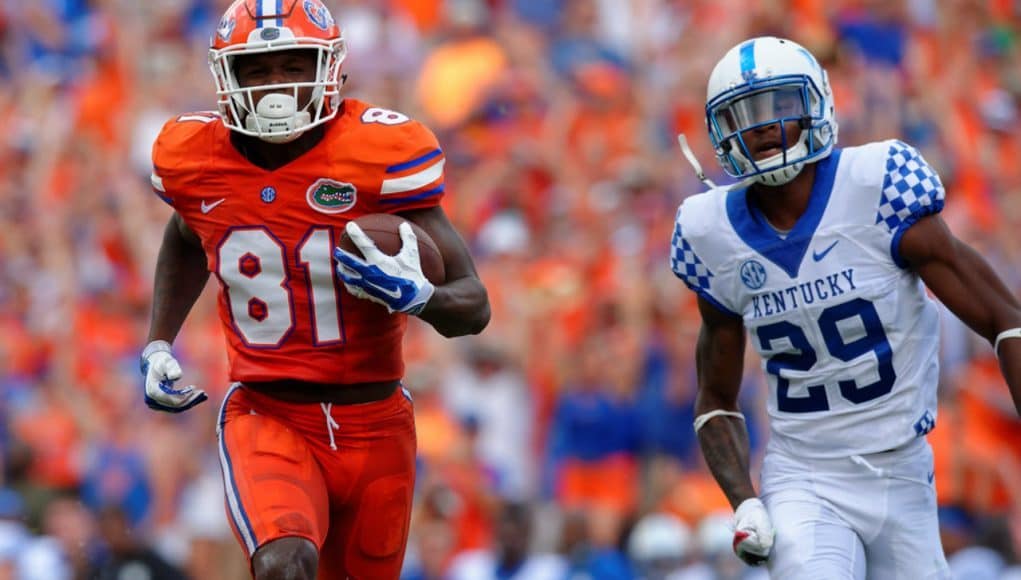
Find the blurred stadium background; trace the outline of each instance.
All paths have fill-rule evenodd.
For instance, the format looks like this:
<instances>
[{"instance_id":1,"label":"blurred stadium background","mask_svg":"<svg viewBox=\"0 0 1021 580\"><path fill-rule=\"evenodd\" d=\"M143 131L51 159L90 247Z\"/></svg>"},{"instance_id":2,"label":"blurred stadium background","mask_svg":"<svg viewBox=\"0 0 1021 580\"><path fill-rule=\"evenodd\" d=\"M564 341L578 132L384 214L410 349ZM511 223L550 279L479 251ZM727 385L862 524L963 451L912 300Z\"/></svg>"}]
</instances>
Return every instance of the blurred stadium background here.
<instances>
[{"instance_id":1,"label":"blurred stadium background","mask_svg":"<svg viewBox=\"0 0 1021 580\"><path fill-rule=\"evenodd\" d=\"M668 250L674 210L701 187L676 148L675 134L686 132L704 164L717 171L704 131L702 106L708 71L725 50L745 37L771 33L796 39L820 57L834 84L842 145L899 137L917 146L942 175L949 195L945 216L958 235L975 245L1021 295L1021 47L1021 2L1001 0L327 0L349 43L347 94L411 114L435 129L449 159L446 209L470 244L492 296L494 319L482 337L446 341L419 323L409 329L407 386L415 393L421 464L406 578L470 578L481 551L528 550L538 568L564 571L563 578L637 578L686 567L690 578L751 578L729 551L725 500L704 468L691 427L694 380L692 353L698 324L693 297L669 271ZM226 524L214 432L214 415L227 385L224 349L210 285L175 344L189 380L205 388L213 400L177 418L148 411L142 402L137 358L146 334L153 265L169 209L149 192L150 147L157 130L172 114L214 107L213 86L206 65L207 40L228 0L0 0L0 571L0 578L123 578L133 557L149 577L247 578L246 564ZM944 539L958 578L1021 578L1021 428L989 347L945 316L940 421L933 435ZM764 447L763 386L757 360L749 360L744 404L757 458Z\"/></svg>"}]
</instances>

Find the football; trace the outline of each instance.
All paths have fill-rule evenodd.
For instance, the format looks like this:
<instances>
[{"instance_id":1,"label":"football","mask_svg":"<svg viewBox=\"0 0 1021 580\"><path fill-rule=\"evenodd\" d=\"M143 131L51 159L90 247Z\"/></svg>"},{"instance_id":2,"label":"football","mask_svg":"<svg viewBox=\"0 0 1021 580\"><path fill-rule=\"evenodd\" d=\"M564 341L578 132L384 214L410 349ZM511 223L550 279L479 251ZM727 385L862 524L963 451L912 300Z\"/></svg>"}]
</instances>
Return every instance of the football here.
<instances>
[{"instance_id":1,"label":"football","mask_svg":"<svg viewBox=\"0 0 1021 580\"><path fill-rule=\"evenodd\" d=\"M402 242L398 227L406 220L397 215L381 213L363 215L353 220L375 243L382 252L392 256L399 252L402 246ZM409 221L418 241L420 259L423 273L429 281L435 284L442 284L445 280L445 270L442 256L436 244L428 233L418 225ZM363 256L345 231L339 241L339 248L359 256Z\"/></svg>"}]
</instances>

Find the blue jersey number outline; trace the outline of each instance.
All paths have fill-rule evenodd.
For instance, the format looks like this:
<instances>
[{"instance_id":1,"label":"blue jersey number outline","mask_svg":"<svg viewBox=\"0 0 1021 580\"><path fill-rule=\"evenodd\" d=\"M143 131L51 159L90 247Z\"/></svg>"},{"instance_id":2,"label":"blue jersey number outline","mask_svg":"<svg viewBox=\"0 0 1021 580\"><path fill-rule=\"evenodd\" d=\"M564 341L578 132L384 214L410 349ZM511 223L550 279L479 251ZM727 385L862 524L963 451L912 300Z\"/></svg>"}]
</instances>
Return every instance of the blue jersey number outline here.
<instances>
[{"instance_id":1,"label":"blue jersey number outline","mask_svg":"<svg viewBox=\"0 0 1021 580\"><path fill-rule=\"evenodd\" d=\"M892 358L892 349L874 305L869 301L858 298L829 307L822 311L817 322L829 354L842 361L849 362L869 352L875 353L879 380L861 387L852 379L837 381L841 395L851 403L859 404L876 399L891 392L896 379ZM797 353L785 352L772 355L767 361L766 370L777 378L778 410L795 414L830 410L829 402L823 384L806 387L807 396L791 397L789 393L790 382L779 371L788 370L807 372L817 363L818 357L802 328L788 321L781 321L758 328L756 333L763 352L771 349L774 341L787 338ZM849 342L845 341L838 327L838 323L854 318L859 319L865 332L863 336Z\"/></svg>"}]
</instances>

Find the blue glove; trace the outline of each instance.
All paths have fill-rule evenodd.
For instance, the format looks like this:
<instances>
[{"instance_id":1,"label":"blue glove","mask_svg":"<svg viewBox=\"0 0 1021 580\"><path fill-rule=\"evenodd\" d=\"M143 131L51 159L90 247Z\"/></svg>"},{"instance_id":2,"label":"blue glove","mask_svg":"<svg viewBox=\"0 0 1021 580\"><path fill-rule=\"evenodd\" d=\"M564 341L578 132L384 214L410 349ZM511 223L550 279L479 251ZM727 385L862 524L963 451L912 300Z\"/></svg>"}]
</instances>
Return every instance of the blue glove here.
<instances>
[{"instance_id":1,"label":"blue glove","mask_svg":"<svg viewBox=\"0 0 1021 580\"><path fill-rule=\"evenodd\" d=\"M199 404L207 399L205 392L190 386L180 389L174 389L174 384L182 375L182 370L177 360L172 356L170 343L158 339L146 346L141 356L141 371L144 378L144 397L146 405L151 409L174 413L183 412Z\"/></svg>"},{"instance_id":2,"label":"blue glove","mask_svg":"<svg viewBox=\"0 0 1021 580\"><path fill-rule=\"evenodd\" d=\"M398 226L403 245L397 255L390 256L380 251L372 240L353 221L346 224L346 232L365 259L336 247L333 256L338 261L337 272L349 293L359 298L370 300L386 307L389 313L400 312L417 316L424 308L433 295L435 288L422 273L417 238L410 224L405 222Z\"/></svg>"}]
</instances>

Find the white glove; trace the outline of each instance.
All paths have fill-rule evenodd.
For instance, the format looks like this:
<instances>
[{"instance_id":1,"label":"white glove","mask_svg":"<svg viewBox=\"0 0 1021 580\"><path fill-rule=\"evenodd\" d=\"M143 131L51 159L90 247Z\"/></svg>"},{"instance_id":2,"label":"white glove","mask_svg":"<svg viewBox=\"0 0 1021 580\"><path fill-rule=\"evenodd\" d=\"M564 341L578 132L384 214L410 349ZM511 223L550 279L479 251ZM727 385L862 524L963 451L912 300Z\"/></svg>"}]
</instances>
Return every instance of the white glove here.
<instances>
[{"instance_id":1,"label":"white glove","mask_svg":"<svg viewBox=\"0 0 1021 580\"><path fill-rule=\"evenodd\" d=\"M774 529L770 518L764 505L758 497L745 499L736 509L733 520L734 530L733 548L738 557L747 564L754 566L761 565L768 560L774 539Z\"/></svg>"},{"instance_id":2,"label":"white glove","mask_svg":"<svg viewBox=\"0 0 1021 580\"><path fill-rule=\"evenodd\" d=\"M389 256L378 249L372 239L367 236L355 222L348 222L345 229L348 235L361 252L365 259L336 247L333 256L338 262L337 271L345 286L352 295L381 304L391 313L400 312L415 315L419 314L433 295L435 288L422 272L417 237L409 223L403 222L398 226L403 245L396 256Z\"/></svg>"},{"instance_id":3,"label":"white glove","mask_svg":"<svg viewBox=\"0 0 1021 580\"><path fill-rule=\"evenodd\" d=\"M206 400L207 396L204 391L189 386L182 389L174 389L173 385L182 375L181 366L171 353L171 345L161 339L148 344L141 354L141 372L145 378L144 395L146 405L151 409L175 413L183 412Z\"/></svg>"}]
</instances>

